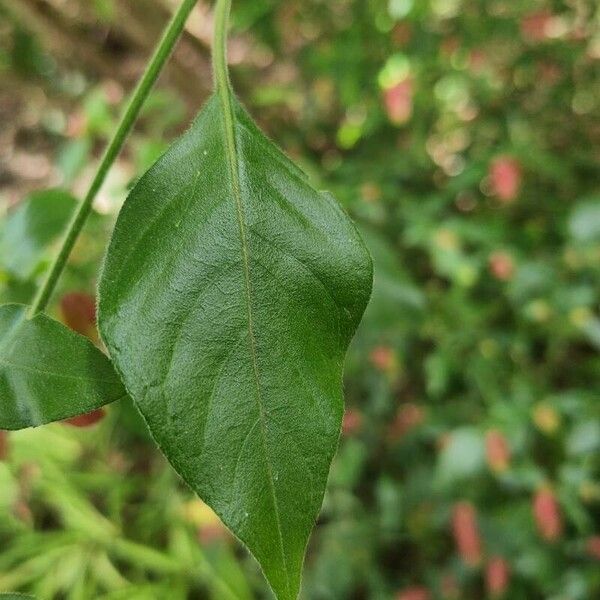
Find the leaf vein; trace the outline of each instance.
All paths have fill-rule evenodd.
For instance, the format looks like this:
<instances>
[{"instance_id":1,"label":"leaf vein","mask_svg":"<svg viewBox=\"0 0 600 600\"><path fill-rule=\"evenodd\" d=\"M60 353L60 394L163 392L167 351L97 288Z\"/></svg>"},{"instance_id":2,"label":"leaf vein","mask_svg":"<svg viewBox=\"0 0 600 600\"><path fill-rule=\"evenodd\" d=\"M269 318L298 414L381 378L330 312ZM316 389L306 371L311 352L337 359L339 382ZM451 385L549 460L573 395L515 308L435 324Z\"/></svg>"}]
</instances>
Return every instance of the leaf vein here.
<instances>
[{"instance_id":1,"label":"leaf vein","mask_svg":"<svg viewBox=\"0 0 600 600\"><path fill-rule=\"evenodd\" d=\"M50 371L46 371L38 368L11 362L4 359L0 358L0 365L13 368L18 370L22 370L47 376L65 379L70 379L87 382L110 383L114 383L114 380L108 379L93 378L91 377L87 378L60 373L55 373Z\"/></svg>"},{"instance_id":2,"label":"leaf vein","mask_svg":"<svg viewBox=\"0 0 600 600\"><path fill-rule=\"evenodd\" d=\"M269 488L272 496L278 534L281 555L286 575L286 585L289 596L290 593L290 577L283 540L280 513L277 496L275 490L271 460L267 445L267 432L265 418L265 412L262 397L257 358L256 341L254 331L252 308L252 291L250 271L250 262L245 228L246 228L239 175L239 163L237 154L236 139L231 93L228 82L223 82L217 87L222 106L223 121L225 138L225 147L235 203L239 229L240 243L244 269L245 289L249 339L249 345L256 388L256 396L261 426L264 453L268 474Z\"/></svg>"},{"instance_id":3,"label":"leaf vein","mask_svg":"<svg viewBox=\"0 0 600 600\"><path fill-rule=\"evenodd\" d=\"M207 417L219 383L223 374L224 369L242 342L247 332L242 330L242 333L223 359L219 368L218 372L213 381L208 399L206 405L206 413ZM205 422L203 434L202 448L204 448L206 439L206 424Z\"/></svg>"},{"instance_id":4,"label":"leaf vein","mask_svg":"<svg viewBox=\"0 0 600 600\"><path fill-rule=\"evenodd\" d=\"M319 284L333 303L338 311L341 312L342 308L334 297L321 278L317 275L313 269L289 251L282 248L268 239L258 232L255 228L251 228L251 232L255 235L262 241L272 248L276 250L295 261L298 264L309 274L311 278Z\"/></svg>"}]
</instances>

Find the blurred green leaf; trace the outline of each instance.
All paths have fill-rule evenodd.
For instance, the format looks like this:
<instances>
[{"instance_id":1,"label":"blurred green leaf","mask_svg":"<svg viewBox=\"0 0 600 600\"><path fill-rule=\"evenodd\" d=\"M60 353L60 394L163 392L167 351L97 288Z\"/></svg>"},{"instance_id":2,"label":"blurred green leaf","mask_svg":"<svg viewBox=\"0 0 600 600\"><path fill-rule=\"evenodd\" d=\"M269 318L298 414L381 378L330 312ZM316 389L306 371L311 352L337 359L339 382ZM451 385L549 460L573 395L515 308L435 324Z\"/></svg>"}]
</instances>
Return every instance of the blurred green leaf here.
<instances>
[{"instance_id":1,"label":"blurred green leaf","mask_svg":"<svg viewBox=\"0 0 600 600\"><path fill-rule=\"evenodd\" d=\"M600 241L600 198L595 198L579 202L574 209L569 220L569 232L574 239L582 243L587 243Z\"/></svg>"},{"instance_id":2,"label":"blurred green leaf","mask_svg":"<svg viewBox=\"0 0 600 600\"><path fill-rule=\"evenodd\" d=\"M58 189L52 189L33 193L10 212L4 223L0 224L0 260L4 268L16 276L24 280L30 277L39 265L43 257L43 253L47 246L59 236L65 228L75 207L76 200L66 191Z\"/></svg>"},{"instance_id":3,"label":"blurred green leaf","mask_svg":"<svg viewBox=\"0 0 600 600\"><path fill-rule=\"evenodd\" d=\"M582 422L573 428L566 440L567 451L572 455L590 455L600 450L600 422L594 420Z\"/></svg>"},{"instance_id":4,"label":"blurred green leaf","mask_svg":"<svg viewBox=\"0 0 600 600\"><path fill-rule=\"evenodd\" d=\"M437 478L443 484L458 483L469 477L476 475L484 467L484 447L482 435L475 428L465 427L454 430L450 433L447 443L439 455L437 467Z\"/></svg>"}]
</instances>

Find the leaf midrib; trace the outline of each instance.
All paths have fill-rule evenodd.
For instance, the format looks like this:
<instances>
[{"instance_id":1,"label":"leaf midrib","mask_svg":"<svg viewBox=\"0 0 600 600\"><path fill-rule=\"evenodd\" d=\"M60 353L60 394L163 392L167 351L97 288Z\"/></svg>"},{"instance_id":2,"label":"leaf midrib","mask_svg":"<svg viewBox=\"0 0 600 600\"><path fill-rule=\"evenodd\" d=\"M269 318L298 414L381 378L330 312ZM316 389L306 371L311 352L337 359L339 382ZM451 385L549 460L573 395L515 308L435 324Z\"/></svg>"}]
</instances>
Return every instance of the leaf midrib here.
<instances>
[{"instance_id":1,"label":"leaf midrib","mask_svg":"<svg viewBox=\"0 0 600 600\"><path fill-rule=\"evenodd\" d=\"M278 501L275 491L272 465L267 446L265 415L259 378L251 299L252 289L250 275L249 255L244 216L239 171L239 166L235 131L234 124L235 119L232 104L232 95L226 75L220 74L217 84L217 92L221 105L221 111L223 115L223 123L225 131L225 149L235 202L240 238L245 284L245 291L249 339L249 346L256 388L256 397L261 427L263 446L268 472L269 487L272 496L280 546L281 555L286 575L286 585L288 597L290 596L290 580L283 540Z\"/></svg>"},{"instance_id":2,"label":"leaf midrib","mask_svg":"<svg viewBox=\"0 0 600 600\"><path fill-rule=\"evenodd\" d=\"M51 377L81 381L85 382L88 381L99 383L114 383L114 380L104 379L105 378L83 377L49 371L32 366L9 360L0 355L0 367L7 367L47 376ZM12 352L11 342L16 339L26 318L24 313L14 322L0 345L0 353L6 352L9 358Z\"/></svg>"},{"instance_id":3,"label":"leaf midrib","mask_svg":"<svg viewBox=\"0 0 600 600\"><path fill-rule=\"evenodd\" d=\"M0 358L0 366L12 367L14 369L61 379L77 380L78 381L87 382L106 383L113 384L114 380L103 379L90 377L83 377L48 371L40 369L39 368L12 362L2 358Z\"/></svg>"}]
</instances>

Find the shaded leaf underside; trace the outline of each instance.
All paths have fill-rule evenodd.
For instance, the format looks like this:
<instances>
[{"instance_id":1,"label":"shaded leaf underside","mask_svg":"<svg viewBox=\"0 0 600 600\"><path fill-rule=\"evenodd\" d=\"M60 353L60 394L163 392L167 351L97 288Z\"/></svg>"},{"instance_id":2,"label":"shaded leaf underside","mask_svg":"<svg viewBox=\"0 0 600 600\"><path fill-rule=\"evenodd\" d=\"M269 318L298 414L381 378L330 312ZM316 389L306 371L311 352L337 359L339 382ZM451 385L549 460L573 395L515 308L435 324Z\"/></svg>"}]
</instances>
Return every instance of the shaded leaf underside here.
<instances>
[{"instance_id":1,"label":"shaded leaf underside","mask_svg":"<svg viewBox=\"0 0 600 600\"><path fill-rule=\"evenodd\" d=\"M301 172L260 132L235 99L230 114L224 102L213 95L192 126L137 184L120 212L100 283L100 330L116 366L161 448L179 473L256 556L279 599L297 597L305 546L322 502L328 471L337 443L343 411L341 379L345 352L369 298L372 276L370 258L352 224L331 196L313 190Z\"/></svg>"}]
</instances>

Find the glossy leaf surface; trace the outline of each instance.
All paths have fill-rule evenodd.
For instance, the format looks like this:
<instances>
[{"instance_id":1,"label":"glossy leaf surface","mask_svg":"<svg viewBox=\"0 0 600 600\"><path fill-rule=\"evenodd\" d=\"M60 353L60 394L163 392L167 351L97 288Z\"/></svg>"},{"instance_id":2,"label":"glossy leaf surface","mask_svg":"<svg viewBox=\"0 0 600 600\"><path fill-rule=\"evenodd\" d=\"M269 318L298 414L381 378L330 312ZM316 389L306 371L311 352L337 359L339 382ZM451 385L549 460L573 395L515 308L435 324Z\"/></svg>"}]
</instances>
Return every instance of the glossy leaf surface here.
<instances>
[{"instance_id":1,"label":"glossy leaf surface","mask_svg":"<svg viewBox=\"0 0 600 600\"><path fill-rule=\"evenodd\" d=\"M189 129L136 185L119 215L100 285L99 321L102 336L127 388L143 414L154 437L177 471L255 555L279 599L296 598L305 548L323 498L329 467L337 445L343 412L342 373L345 352L369 299L372 276L370 256L351 222L331 196L314 190L300 171L260 131L234 99L230 110L214 95Z\"/></svg>"},{"instance_id":2,"label":"glossy leaf surface","mask_svg":"<svg viewBox=\"0 0 600 600\"><path fill-rule=\"evenodd\" d=\"M124 396L125 391L108 358L86 338L70 330L42 313L31 319L26 318L27 307L23 305L9 304L0 306L0 429L12 430L35 426L76 416L93 410Z\"/></svg>"}]
</instances>

